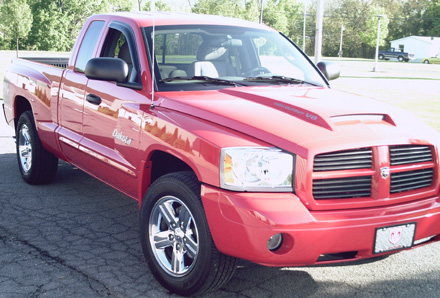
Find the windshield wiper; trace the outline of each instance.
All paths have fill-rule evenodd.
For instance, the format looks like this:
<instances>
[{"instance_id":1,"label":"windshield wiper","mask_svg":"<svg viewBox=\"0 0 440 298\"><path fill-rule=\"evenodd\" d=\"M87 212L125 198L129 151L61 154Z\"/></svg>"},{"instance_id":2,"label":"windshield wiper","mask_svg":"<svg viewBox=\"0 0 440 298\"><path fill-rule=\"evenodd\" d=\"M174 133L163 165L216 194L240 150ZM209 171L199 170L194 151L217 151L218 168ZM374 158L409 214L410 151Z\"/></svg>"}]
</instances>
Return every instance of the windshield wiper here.
<instances>
[{"instance_id":1,"label":"windshield wiper","mask_svg":"<svg viewBox=\"0 0 440 298\"><path fill-rule=\"evenodd\" d=\"M298 79L282 76L260 76L256 77L250 77L245 79L245 81L252 82L261 82L265 83L281 85L284 84L307 84L309 85L322 87L321 85L313 82L303 81L305 80Z\"/></svg>"},{"instance_id":2,"label":"windshield wiper","mask_svg":"<svg viewBox=\"0 0 440 298\"><path fill-rule=\"evenodd\" d=\"M237 86L237 82L222 79L209 77L207 76L195 76L191 77L177 77L167 78L159 81L162 82L185 81L201 81L214 84L223 85Z\"/></svg>"}]
</instances>

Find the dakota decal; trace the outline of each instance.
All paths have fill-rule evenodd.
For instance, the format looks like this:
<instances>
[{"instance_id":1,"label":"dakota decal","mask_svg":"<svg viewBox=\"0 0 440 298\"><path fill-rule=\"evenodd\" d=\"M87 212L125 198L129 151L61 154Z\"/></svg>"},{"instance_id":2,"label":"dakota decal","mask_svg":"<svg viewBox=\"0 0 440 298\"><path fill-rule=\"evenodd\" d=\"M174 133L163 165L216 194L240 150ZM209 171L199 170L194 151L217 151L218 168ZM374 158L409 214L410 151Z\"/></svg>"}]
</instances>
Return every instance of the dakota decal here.
<instances>
[{"instance_id":1,"label":"dakota decal","mask_svg":"<svg viewBox=\"0 0 440 298\"><path fill-rule=\"evenodd\" d=\"M112 134L114 138L119 140L124 143L130 146L132 141L132 139L127 136L124 136L122 132L118 132L118 131L119 130L115 129Z\"/></svg>"}]
</instances>

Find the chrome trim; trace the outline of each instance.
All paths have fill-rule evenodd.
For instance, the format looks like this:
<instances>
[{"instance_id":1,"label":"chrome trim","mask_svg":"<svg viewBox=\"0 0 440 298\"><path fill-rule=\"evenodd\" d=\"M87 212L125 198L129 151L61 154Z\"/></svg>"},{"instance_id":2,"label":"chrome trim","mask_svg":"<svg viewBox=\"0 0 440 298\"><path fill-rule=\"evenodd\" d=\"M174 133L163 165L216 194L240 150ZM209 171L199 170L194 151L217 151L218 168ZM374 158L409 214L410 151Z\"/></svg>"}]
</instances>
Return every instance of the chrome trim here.
<instances>
[{"instance_id":1,"label":"chrome trim","mask_svg":"<svg viewBox=\"0 0 440 298\"><path fill-rule=\"evenodd\" d=\"M104 156L77 143L64 137L59 137L59 140L68 145L73 147L78 150L91 156L113 167L133 177L136 177L136 173L127 167L124 166L116 162L111 160Z\"/></svg>"}]
</instances>

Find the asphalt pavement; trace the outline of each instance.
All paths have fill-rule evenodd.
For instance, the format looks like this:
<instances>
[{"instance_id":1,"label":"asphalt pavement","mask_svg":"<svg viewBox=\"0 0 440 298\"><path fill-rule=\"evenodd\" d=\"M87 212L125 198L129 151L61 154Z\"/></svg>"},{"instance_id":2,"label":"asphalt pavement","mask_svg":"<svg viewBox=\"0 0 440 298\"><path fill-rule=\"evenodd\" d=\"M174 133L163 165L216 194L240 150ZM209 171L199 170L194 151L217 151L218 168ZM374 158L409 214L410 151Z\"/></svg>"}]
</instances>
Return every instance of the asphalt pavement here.
<instances>
[{"instance_id":1,"label":"asphalt pavement","mask_svg":"<svg viewBox=\"0 0 440 298\"><path fill-rule=\"evenodd\" d=\"M157 283L145 264L138 238L138 206L136 202L72 166L61 161L54 183L42 186L32 186L22 182L17 165L13 133L0 115L0 298L47 297L173 297ZM205 297L399 297L423 298L440 297L440 242L375 260L351 263L335 266L323 266L292 268L271 268L240 261L235 275L231 281L220 290Z\"/></svg>"}]
</instances>

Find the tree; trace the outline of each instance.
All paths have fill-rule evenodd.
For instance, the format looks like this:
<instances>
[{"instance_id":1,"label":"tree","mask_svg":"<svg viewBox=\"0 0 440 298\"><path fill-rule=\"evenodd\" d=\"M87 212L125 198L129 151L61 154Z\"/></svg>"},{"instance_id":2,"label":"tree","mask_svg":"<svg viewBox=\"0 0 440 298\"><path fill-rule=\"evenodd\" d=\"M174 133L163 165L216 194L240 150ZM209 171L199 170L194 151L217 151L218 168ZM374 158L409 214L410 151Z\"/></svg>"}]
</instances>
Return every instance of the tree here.
<instances>
[{"instance_id":1,"label":"tree","mask_svg":"<svg viewBox=\"0 0 440 298\"><path fill-rule=\"evenodd\" d=\"M378 20L377 15L385 15L383 10L374 4L374 0L337 0L331 2L331 5L326 12L326 16L324 21L323 52L324 56L337 56L339 49L341 24L345 29L343 36L343 52L344 56L353 57L360 57L369 58L374 57L375 48L377 36ZM382 17L381 22L381 44L385 43L384 41L388 33L387 24L388 26L388 20Z\"/></svg>"},{"instance_id":2,"label":"tree","mask_svg":"<svg viewBox=\"0 0 440 298\"><path fill-rule=\"evenodd\" d=\"M99 1L81 0L28 0L34 17L34 21L32 25L32 30L26 42L27 48L37 50L45 50L70 51L76 39L78 33L87 18L93 14L116 11L127 11L133 8L133 0L103 0Z\"/></svg>"},{"instance_id":3,"label":"tree","mask_svg":"<svg viewBox=\"0 0 440 298\"><path fill-rule=\"evenodd\" d=\"M302 35L303 6L304 5L296 0L268 0L265 8L264 9L263 19L263 23L276 29L295 41L297 41L298 37Z\"/></svg>"},{"instance_id":4,"label":"tree","mask_svg":"<svg viewBox=\"0 0 440 298\"><path fill-rule=\"evenodd\" d=\"M371 7L368 18L366 20L365 26L366 30L361 32L360 33L363 43L369 46L375 47L377 42L378 22L380 17L380 28L379 45L385 45L385 39L388 35L388 28L389 20L387 15L383 14L383 10L376 7Z\"/></svg>"},{"instance_id":5,"label":"tree","mask_svg":"<svg viewBox=\"0 0 440 298\"><path fill-rule=\"evenodd\" d=\"M259 11L259 7L256 0L226 0L222 1L214 0L198 0L191 11L197 13L204 14L219 15L229 17L239 18L254 21L258 21Z\"/></svg>"},{"instance_id":6,"label":"tree","mask_svg":"<svg viewBox=\"0 0 440 298\"><path fill-rule=\"evenodd\" d=\"M155 11L173 11L173 10L168 4L163 1L159 0L154 2L155 7ZM143 10L146 11L150 11L151 9L151 1L147 1L144 6Z\"/></svg>"},{"instance_id":7,"label":"tree","mask_svg":"<svg viewBox=\"0 0 440 298\"><path fill-rule=\"evenodd\" d=\"M423 16L425 20L426 27L426 34L429 36L440 36L440 0L436 0L431 2L426 10L426 11Z\"/></svg>"},{"instance_id":8,"label":"tree","mask_svg":"<svg viewBox=\"0 0 440 298\"><path fill-rule=\"evenodd\" d=\"M31 10L29 6L25 0L10 0L6 3L7 2L2 3L0 11L0 18L2 31L4 32L6 40L7 40L11 43L15 42L17 54L18 57L19 45L19 39L26 38L31 29L32 21L32 17Z\"/></svg>"},{"instance_id":9,"label":"tree","mask_svg":"<svg viewBox=\"0 0 440 298\"><path fill-rule=\"evenodd\" d=\"M72 47L73 43L70 36L67 33L71 27L72 17L68 14L63 12L55 2L45 2L41 1L33 4L32 9L34 20L31 32L26 42L29 49L36 50L61 51L66 51Z\"/></svg>"}]
</instances>

